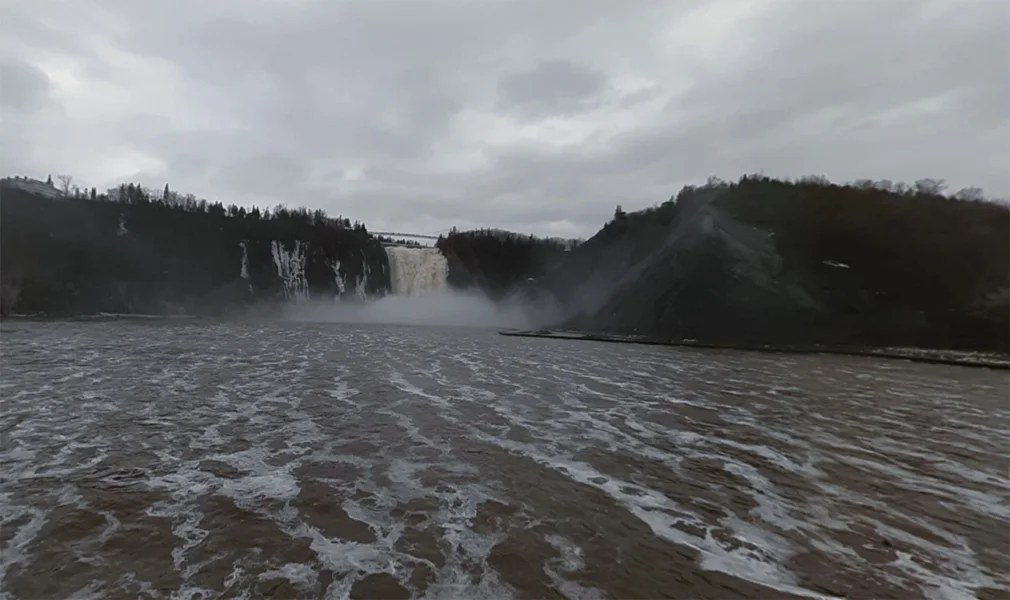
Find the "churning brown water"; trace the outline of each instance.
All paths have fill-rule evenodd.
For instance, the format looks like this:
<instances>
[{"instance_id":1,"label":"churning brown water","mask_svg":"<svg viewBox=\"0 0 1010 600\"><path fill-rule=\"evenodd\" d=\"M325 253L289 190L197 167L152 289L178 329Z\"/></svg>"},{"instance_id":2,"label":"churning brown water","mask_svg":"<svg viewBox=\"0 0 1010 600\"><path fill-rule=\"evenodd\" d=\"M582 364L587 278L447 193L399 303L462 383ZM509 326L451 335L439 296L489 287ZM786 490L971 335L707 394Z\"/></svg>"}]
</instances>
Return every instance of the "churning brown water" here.
<instances>
[{"instance_id":1,"label":"churning brown water","mask_svg":"<svg viewBox=\"0 0 1010 600\"><path fill-rule=\"evenodd\" d=\"M4 598L545 598L1004 597L1010 594L1008 525L1008 378L1005 372L833 356L788 356L499 337L493 331L402 327L157 321L88 323L6 322L2 328L2 497L2 589Z\"/></svg>"}]
</instances>

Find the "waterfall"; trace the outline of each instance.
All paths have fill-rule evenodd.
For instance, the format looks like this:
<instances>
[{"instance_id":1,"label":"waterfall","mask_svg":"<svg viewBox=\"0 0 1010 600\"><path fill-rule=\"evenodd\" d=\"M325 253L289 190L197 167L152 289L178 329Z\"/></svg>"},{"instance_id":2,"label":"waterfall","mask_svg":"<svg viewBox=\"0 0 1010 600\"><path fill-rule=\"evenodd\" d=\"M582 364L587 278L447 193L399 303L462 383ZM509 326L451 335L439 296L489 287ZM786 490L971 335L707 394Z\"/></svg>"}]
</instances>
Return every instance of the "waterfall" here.
<instances>
[{"instance_id":1,"label":"waterfall","mask_svg":"<svg viewBox=\"0 0 1010 600\"><path fill-rule=\"evenodd\" d=\"M414 296L428 292L444 290L447 286L446 282L448 275L448 264L444 256L438 248L415 248L390 246L385 248L389 262L392 293L398 295Z\"/></svg>"},{"instance_id":2,"label":"waterfall","mask_svg":"<svg viewBox=\"0 0 1010 600\"><path fill-rule=\"evenodd\" d=\"M281 281L285 298L301 301L309 300L309 289L305 274L306 256L306 245L300 241L296 241L292 250L286 249L283 244L274 240L271 247L273 260L276 272Z\"/></svg>"}]
</instances>

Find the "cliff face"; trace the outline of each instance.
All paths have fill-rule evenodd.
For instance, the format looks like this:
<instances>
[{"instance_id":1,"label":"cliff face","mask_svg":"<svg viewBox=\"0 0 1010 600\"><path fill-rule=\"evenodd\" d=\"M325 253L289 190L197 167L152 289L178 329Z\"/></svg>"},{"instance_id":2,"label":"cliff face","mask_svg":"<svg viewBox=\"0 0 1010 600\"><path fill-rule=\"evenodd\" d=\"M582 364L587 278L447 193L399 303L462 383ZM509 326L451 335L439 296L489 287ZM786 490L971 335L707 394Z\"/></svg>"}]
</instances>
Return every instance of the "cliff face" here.
<instances>
[{"instance_id":1,"label":"cliff face","mask_svg":"<svg viewBox=\"0 0 1010 600\"><path fill-rule=\"evenodd\" d=\"M224 210L198 212L157 202L117 202L76 198L42 197L9 185L0 189L0 307L6 313L84 314L101 312L157 314L219 314L259 303L272 303L291 298L348 298L387 293L389 286L389 266L383 247L362 229L353 229L331 220L308 220L292 215L263 218L258 215L229 216Z\"/></svg>"},{"instance_id":2,"label":"cliff face","mask_svg":"<svg viewBox=\"0 0 1010 600\"><path fill-rule=\"evenodd\" d=\"M539 282L537 291L554 299L556 307L549 324L571 328L725 342L897 345L1007 350L1010 333L1010 312L1005 291L1010 284L1007 250L1010 245L1010 214L1005 207L979 202L962 202L936 196L903 194L822 184L795 184L755 178L731 185L721 184L683 191L676 200L645 212L620 215Z\"/></svg>"}]
</instances>

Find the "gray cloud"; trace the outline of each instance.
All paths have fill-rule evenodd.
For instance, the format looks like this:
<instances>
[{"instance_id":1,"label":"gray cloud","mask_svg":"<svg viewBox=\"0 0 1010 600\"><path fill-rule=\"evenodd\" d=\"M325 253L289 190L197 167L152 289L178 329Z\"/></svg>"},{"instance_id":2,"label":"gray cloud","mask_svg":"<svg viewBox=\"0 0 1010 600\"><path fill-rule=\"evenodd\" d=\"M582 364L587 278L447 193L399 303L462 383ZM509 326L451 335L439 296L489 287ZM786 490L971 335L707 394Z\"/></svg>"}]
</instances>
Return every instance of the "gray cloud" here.
<instances>
[{"instance_id":1,"label":"gray cloud","mask_svg":"<svg viewBox=\"0 0 1010 600\"><path fill-rule=\"evenodd\" d=\"M254 157L240 162L228 165L218 171L217 181L221 187L252 195L271 197L283 196L294 182L303 182L307 175L307 170L305 164L286 156L269 154Z\"/></svg>"},{"instance_id":2,"label":"gray cloud","mask_svg":"<svg viewBox=\"0 0 1010 600\"><path fill-rule=\"evenodd\" d=\"M603 0L540 3L497 0L475 3L428 0L408 3L253 0L151 0L51 0L11 5L0 27L0 168L33 176L69 171L84 185L108 186L127 178L230 203L306 205L362 220L372 227L430 232L453 226L495 226L539 233L590 235L621 204L630 210L663 201L685 184L757 171L789 177L815 173L835 179L945 177L954 188L977 184L993 194L1010 196L1010 14L1002 4L986 0L901 2L807 2L803 0L732 0L622 3Z\"/></svg>"},{"instance_id":3,"label":"gray cloud","mask_svg":"<svg viewBox=\"0 0 1010 600\"><path fill-rule=\"evenodd\" d=\"M498 81L499 106L505 110L515 109L527 117L539 118L592 108L599 102L608 85L607 77L603 72L565 60L547 60L528 70L507 74Z\"/></svg>"},{"instance_id":4,"label":"gray cloud","mask_svg":"<svg viewBox=\"0 0 1010 600\"><path fill-rule=\"evenodd\" d=\"M40 109L48 102L49 80L44 71L32 65L21 61L9 60L1 60L0 65L0 109L22 112L28 112Z\"/></svg>"}]
</instances>

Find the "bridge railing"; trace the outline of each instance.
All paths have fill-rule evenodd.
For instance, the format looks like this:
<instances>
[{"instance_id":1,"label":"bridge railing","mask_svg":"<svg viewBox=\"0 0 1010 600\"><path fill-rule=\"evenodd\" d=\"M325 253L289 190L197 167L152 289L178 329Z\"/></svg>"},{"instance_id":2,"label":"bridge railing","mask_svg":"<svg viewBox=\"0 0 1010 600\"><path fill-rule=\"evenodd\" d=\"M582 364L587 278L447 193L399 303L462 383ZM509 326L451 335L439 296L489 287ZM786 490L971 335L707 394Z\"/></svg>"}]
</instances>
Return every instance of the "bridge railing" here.
<instances>
[{"instance_id":1,"label":"bridge railing","mask_svg":"<svg viewBox=\"0 0 1010 600\"><path fill-rule=\"evenodd\" d=\"M376 236L410 238L415 238L436 240L440 237L436 235L393 232L382 232L372 231L371 234Z\"/></svg>"}]
</instances>

